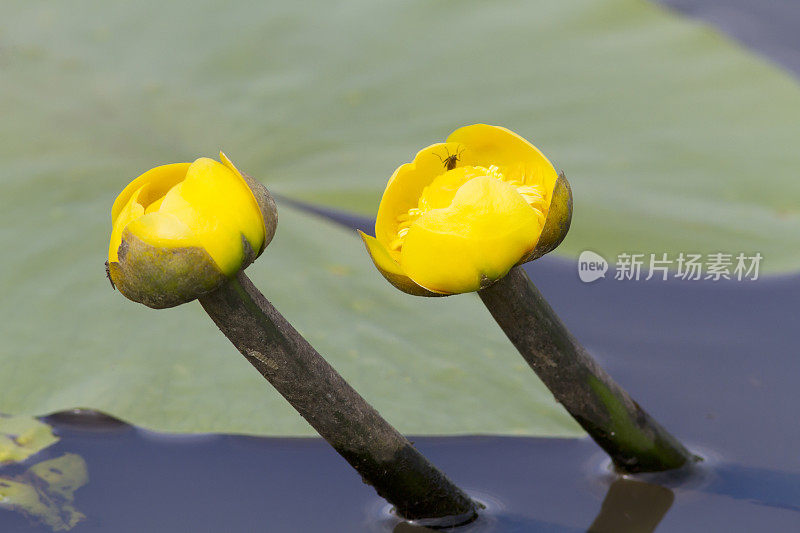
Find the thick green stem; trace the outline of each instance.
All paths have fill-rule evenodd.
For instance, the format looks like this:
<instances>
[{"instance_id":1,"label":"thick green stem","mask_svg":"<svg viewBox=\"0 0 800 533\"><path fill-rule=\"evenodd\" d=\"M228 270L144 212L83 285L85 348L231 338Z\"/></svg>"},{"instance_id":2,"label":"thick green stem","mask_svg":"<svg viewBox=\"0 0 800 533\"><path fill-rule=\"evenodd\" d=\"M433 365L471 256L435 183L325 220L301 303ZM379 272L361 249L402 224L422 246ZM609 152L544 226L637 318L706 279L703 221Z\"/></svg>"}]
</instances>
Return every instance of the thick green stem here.
<instances>
[{"instance_id":1,"label":"thick green stem","mask_svg":"<svg viewBox=\"0 0 800 533\"><path fill-rule=\"evenodd\" d=\"M237 277L199 300L203 307L220 329L248 360L289 402L358 472L364 481L373 486L380 495L393 505L400 516L414 520L438 519L437 525L444 526L470 521L476 515L476 504L423 456L393 427L352 388L267 300L241 272Z\"/></svg>"},{"instance_id":2,"label":"thick green stem","mask_svg":"<svg viewBox=\"0 0 800 533\"><path fill-rule=\"evenodd\" d=\"M491 314L523 357L556 398L589 434L610 456L618 469L627 472L662 471L681 467L696 459L682 444L662 427L629 396L592 358L570 333L531 281L521 266L516 266L502 279L478 293Z\"/></svg>"}]
</instances>

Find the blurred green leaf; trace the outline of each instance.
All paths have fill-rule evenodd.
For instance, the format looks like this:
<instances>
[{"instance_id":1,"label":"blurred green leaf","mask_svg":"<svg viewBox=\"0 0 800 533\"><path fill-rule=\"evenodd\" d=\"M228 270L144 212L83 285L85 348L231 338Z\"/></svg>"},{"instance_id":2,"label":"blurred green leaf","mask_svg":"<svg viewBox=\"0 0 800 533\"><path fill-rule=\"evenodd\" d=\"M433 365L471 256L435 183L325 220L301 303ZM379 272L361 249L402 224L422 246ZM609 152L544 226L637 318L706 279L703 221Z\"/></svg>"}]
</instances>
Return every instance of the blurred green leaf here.
<instances>
[{"instance_id":1,"label":"blurred green leaf","mask_svg":"<svg viewBox=\"0 0 800 533\"><path fill-rule=\"evenodd\" d=\"M59 438L54 435L50 426L34 417L0 415L0 464L19 462L58 442Z\"/></svg>"},{"instance_id":2,"label":"blurred green leaf","mask_svg":"<svg viewBox=\"0 0 800 533\"><path fill-rule=\"evenodd\" d=\"M0 309L0 412L40 414L77 405L98 408L147 427L165 430L311 434L310 429L223 338L197 304L155 313L113 293L103 275L112 200L128 180L157 164L188 160L224 149L240 167L282 194L373 214L390 173L423 146L442 139L457 126L479 121L504 125L535 141L568 176L576 196L574 226L560 253L592 248L610 258L621 251L666 252L761 251L766 271L795 269L800 261L799 166L800 90L793 79L709 30L644 2L587 0L532 2L277 3L188 1L117 3L83 0L61 3L5 1L0 26L0 153L2 184L0 223L2 305ZM353 234L284 208L276 241L248 273L269 298L393 424L410 433L503 433L575 435L580 431L540 385L471 294L431 302L402 295L380 279Z\"/></svg>"},{"instance_id":3,"label":"blurred green leaf","mask_svg":"<svg viewBox=\"0 0 800 533\"><path fill-rule=\"evenodd\" d=\"M119 5L101 1L41 2L6 1L0 26L0 109L4 142L0 150L14 201L61 203L64 195L41 196L34 182L45 180L72 187L65 200L87 202L84 186L116 191L120 179L160 163L191 159L224 148L239 164L283 194L373 214L388 176L423 146L442 140L456 127L478 121L504 125L534 141L567 175L575 191L575 215L572 232L558 253L573 255L587 247L611 258L621 252L763 252L765 272L789 271L800 266L800 180L796 179L800 161L800 90L792 77L707 28L647 2L634 0L373 2L356 0L335 3L142 1Z\"/></svg>"},{"instance_id":4,"label":"blurred green leaf","mask_svg":"<svg viewBox=\"0 0 800 533\"><path fill-rule=\"evenodd\" d=\"M104 248L109 220L54 225L45 220L35 228L25 228L26 235L44 235L52 246L45 250L25 245L2 265L4 277L16 276L4 289L7 300L16 304L2 306L3 343L0 347L0 411L39 414L77 406L97 408L149 428L173 431L241 432L277 435L314 434L312 430L230 344L196 302L160 312L132 303L113 290L103 274ZM272 302L386 418L407 433L510 433L573 436L581 432L520 358L473 294L435 300L405 296L385 282L374 268L356 233L284 207L279 210L280 230L262 257L247 272ZM107 219L111 199L102 199L87 218Z\"/></svg>"},{"instance_id":5,"label":"blurred green leaf","mask_svg":"<svg viewBox=\"0 0 800 533\"><path fill-rule=\"evenodd\" d=\"M58 457L36 463L24 472L11 476L0 476L0 508L18 511L47 526L54 531L68 531L87 517L74 506L74 492L89 482L87 464L82 457L73 453L66 453Z\"/></svg>"}]
</instances>

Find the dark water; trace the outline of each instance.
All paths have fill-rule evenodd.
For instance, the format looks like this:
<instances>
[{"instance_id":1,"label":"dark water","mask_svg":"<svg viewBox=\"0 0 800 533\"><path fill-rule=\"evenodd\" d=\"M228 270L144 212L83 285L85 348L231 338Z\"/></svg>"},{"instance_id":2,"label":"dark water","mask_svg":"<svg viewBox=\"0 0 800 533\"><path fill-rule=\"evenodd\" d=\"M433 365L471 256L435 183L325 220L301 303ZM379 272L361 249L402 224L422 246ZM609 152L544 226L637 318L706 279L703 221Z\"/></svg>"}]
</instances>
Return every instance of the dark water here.
<instances>
[{"instance_id":1,"label":"dark water","mask_svg":"<svg viewBox=\"0 0 800 533\"><path fill-rule=\"evenodd\" d=\"M660 3L675 9L685 15L699 19L713 26L795 74L800 76L800 7L795 0L656 0Z\"/></svg>"},{"instance_id":2,"label":"dark water","mask_svg":"<svg viewBox=\"0 0 800 533\"><path fill-rule=\"evenodd\" d=\"M30 461L38 461L70 452L85 458L90 481L75 492L75 507L87 517L71 531L82 532L381 532L426 531L392 518L387 505L321 440L216 435L181 437L150 433L99 415L62 413L47 418L63 440ZM800 475L712 458L688 479L660 476L621 478L610 473L602 453L589 440L500 437L425 437L413 439L418 448L488 507L480 519L459 532L561 532L584 531L634 532L663 531L795 531L800 523ZM51 531L33 524L20 513L0 511L0 532Z\"/></svg>"}]
</instances>

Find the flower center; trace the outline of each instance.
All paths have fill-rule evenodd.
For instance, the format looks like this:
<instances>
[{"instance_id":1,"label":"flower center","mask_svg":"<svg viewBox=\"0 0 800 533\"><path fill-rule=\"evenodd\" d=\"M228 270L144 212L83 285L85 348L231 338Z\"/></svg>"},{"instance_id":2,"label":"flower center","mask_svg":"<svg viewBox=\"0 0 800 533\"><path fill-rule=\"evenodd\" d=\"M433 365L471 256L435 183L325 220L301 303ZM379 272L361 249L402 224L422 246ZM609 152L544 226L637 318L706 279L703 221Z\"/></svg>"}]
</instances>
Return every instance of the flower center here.
<instances>
[{"instance_id":1,"label":"flower center","mask_svg":"<svg viewBox=\"0 0 800 533\"><path fill-rule=\"evenodd\" d=\"M398 254L401 250L407 234L411 226L424 214L433 209L446 208L450 206L457 191L467 182L478 177L487 176L513 185L528 204L546 215L547 211L547 203L546 193L542 185L535 180L522 168L515 169L490 165L489 167L477 166L464 166L449 170L438 176L427 186L423 190L419 198L417 206L398 216L396 237L390 244L391 251Z\"/></svg>"}]
</instances>

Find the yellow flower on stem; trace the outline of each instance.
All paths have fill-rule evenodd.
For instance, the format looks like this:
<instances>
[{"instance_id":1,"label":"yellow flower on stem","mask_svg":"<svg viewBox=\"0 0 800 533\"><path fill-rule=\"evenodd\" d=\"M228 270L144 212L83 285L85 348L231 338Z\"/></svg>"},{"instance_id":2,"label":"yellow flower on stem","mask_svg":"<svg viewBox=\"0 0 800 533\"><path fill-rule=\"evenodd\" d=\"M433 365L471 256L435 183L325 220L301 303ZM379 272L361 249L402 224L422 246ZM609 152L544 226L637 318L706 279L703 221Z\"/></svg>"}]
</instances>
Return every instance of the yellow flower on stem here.
<instances>
[{"instance_id":1,"label":"yellow flower on stem","mask_svg":"<svg viewBox=\"0 0 800 533\"><path fill-rule=\"evenodd\" d=\"M321 436L353 466L364 480L391 504L398 515L411 520L430 520L447 527L473 521L479 506L424 457L335 371L249 280L243 269L260 255L272 238L277 224L276 206L265 187L241 172L221 153L221 163L207 158L154 168L132 181L114 201L107 275L126 297L154 308L171 307L196 299L227 338ZM4 497L0 486L0 505Z\"/></svg>"},{"instance_id":2,"label":"yellow flower on stem","mask_svg":"<svg viewBox=\"0 0 800 533\"><path fill-rule=\"evenodd\" d=\"M639 406L591 357L570 333L528 277L521 264L541 256L558 246L569 230L572 212L571 186L538 149L518 135L505 128L479 124L458 129L444 142L420 150L412 163L401 165L389 180L378 211L374 237L361 234L376 267L397 288L412 295L439 296L475 291L512 343L556 398L623 472L645 472L675 469L694 462L698 459Z\"/></svg>"},{"instance_id":3,"label":"yellow flower on stem","mask_svg":"<svg viewBox=\"0 0 800 533\"><path fill-rule=\"evenodd\" d=\"M528 141L506 128L478 124L459 128L449 136L446 142L432 145L418 152L413 162L400 166L389 180L379 207L374 237L360 233L377 269L396 287L410 295L439 296L475 291L487 287L507 274L512 267L542 256L560 244L569 229L572 210L571 190L563 174L559 175L545 156Z\"/></svg>"},{"instance_id":4,"label":"yellow flower on stem","mask_svg":"<svg viewBox=\"0 0 800 533\"><path fill-rule=\"evenodd\" d=\"M216 289L256 259L271 240L277 224L277 213L274 202L264 186L238 170L224 154L220 153L221 163L208 158L200 158L192 163L169 164L151 169L132 181L117 197L112 208L112 229L108 253L107 272L112 283L127 298L154 308L172 307L195 299Z\"/></svg>"}]
</instances>

